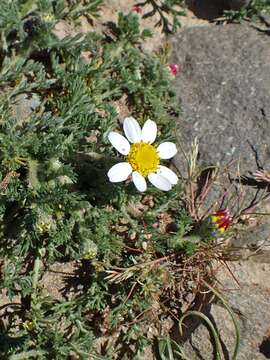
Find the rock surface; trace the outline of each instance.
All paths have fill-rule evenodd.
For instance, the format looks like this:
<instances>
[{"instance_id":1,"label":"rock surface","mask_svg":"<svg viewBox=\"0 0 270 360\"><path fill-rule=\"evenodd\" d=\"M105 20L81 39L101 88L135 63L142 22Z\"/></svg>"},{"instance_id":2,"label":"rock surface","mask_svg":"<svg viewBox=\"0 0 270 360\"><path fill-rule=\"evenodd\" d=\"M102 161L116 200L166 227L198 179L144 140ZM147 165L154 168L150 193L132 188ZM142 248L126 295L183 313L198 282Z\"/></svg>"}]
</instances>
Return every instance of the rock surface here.
<instances>
[{"instance_id":1,"label":"rock surface","mask_svg":"<svg viewBox=\"0 0 270 360\"><path fill-rule=\"evenodd\" d=\"M16 98L13 105L13 113L19 124L21 124L25 122L32 114L34 110L38 108L40 104L40 100L38 96L39 95L33 94L29 97L25 94L19 94Z\"/></svg>"},{"instance_id":2,"label":"rock surface","mask_svg":"<svg viewBox=\"0 0 270 360\"><path fill-rule=\"evenodd\" d=\"M243 172L250 170L254 171L257 167L255 159L256 154L261 166L270 167L270 103L269 99L270 89L270 54L269 37L249 27L242 25L231 24L233 25L192 27L185 30L172 40L173 44L173 61L180 65L182 72L176 80L175 89L181 105L182 113L179 125L183 144L187 146L197 135L199 140L200 160L205 164L227 163L231 160L241 161L241 168ZM176 164L181 167L181 153Z\"/></svg>"},{"instance_id":3,"label":"rock surface","mask_svg":"<svg viewBox=\"0 0 270 360\"><path fill-rule=\"evenodd\" d=\"M270 103L269 99L270 89L270 53L269 38L249 27L234 24L221 26L197 27L186 29L173 39L173 62L179 64L182 71L175 84L176 92L183 111L179 120L179 140L186 149L194 138L198 136L201 165L207 165L219 163L225 164L235 159L235 165L241 164L240 174L247 174L256 170L258 165L270 170ZM269 274L270 268L270 232L269 224L265 223L255 227L238 239L237 246L243 247L242 255L250 260L228 264L240 285L238 285L225 267L219 270L218 278L223 287L223 292L237 315L241 329L240 351L237 360L259 360L270 359L270 315L269 308L270 286ZM235 336L233 324L227 311L217 302L211 306L210 316L220 331L225 360L231 359ZM193 360L214 360L212 345L207 329L201 323L184 346L187 356ZM180 153L174 164L183 172L183 158ZM259 256L249 257L259 247L263 247L263 253L258 252Z\"/></svg>"},{"instance_id":4,"label":"rock surface","mask_svg":"<svg viewBox=\"0 0 270 360\"><path fill-rule=\"evenodd\" d=\"M223 292L231 306L237 315L241 330L241 337L239 353L236 360L264 360L270 358L270 316L269 307L270 285L269 276L270 264L261 264L249 261L250 262L241 262L227 263L239 283L239 287L225 267L221 269L218 277L223 286ZM219 303L212 305L210 313L211 319L216 325L221 335L221 341L224 353L224 360L231 359L234 345L235 333L232 321L229 314ZM213 360L213 349L207 329L201 324L195 331L186 343L184 347L185 353L193 360Z\"/></svg>"},{"instance_id":5,"label":"rock surface","mask_svg":"<svg viewBox=\"0 0 270 360\"><path fill-rule=\"evenodd\" d=\"M256 262L262 263L266 263L270 264L270 225L269 216L263 223L250 227L242 234L230 240L230 245L234 250L236 256L246 260L251 259ZM270 279L269 282L270 285Z\"/></svg>"}]
</instances>

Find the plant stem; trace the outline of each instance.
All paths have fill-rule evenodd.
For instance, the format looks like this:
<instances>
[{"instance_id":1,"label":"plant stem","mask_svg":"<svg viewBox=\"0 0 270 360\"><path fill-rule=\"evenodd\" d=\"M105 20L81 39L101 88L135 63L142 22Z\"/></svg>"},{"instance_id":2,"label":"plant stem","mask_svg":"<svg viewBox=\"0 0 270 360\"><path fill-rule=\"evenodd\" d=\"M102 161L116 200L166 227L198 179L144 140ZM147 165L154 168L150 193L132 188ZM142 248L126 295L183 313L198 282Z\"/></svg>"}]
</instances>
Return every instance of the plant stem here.
<instances>
[{"instance_id":1,"label":"plant stem","mask_svg":"<svg viewBox=\"0 0 270 360\"><path fill-rule=\"evenodd\" d=\"M32 279L32 287L35 293L36 288L37 290L37 286L39 278L39 273L41 265L41 260L44 254L45 249L43 248L40 249L38 249L36 258L35 258L33 270Z\"/></svg>"},{"instance_id":2,"label":"plant stem","mask_svg":"<svg viewBox=\"0 0 270 360\"><path fill-rule=\"evenodd\" d=\"M38 255L34 262L34 265L32 279L32 287L35 291L36 290L39 276L39 272L41 263L41 260L40 255Z\"/></svg>"}]
</instances>

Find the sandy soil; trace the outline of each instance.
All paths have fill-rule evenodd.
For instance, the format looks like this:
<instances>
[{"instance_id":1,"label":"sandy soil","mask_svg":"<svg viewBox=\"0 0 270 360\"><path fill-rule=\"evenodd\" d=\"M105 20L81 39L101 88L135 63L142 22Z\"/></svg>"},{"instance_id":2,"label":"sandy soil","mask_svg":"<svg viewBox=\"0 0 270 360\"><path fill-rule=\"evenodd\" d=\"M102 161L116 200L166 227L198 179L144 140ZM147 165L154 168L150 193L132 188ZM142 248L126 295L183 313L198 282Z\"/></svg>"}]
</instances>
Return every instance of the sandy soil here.
<instances>
[{"instance_id":1,"label":"sandy soil","mask_svg":"<svg viewBox=\"0 0 270 360\"><path fill-rule=\"evenodd\" d=\"M68 35L80 32L97 31L106 31L106 24L109 22L117 22L118 12L120 11L126 14L131 11L136 1L132 0L108 0L102 8L99 18L94 20L92 25L87 18L83 16L80 18L80 22L75 29L72 25L65 21L62 21L57 24L55 32L59 38L63 38ZM217 14L217 12L213 6L207 7L195 4L195 0L190 0L189 8L185 9L186 15L181 17L180 20L182 26L177 32L181 32L184 28L194 26L205 26L210 24L208 20L211 16L211 14ZM159 19L158 15L144 19L143 15L153 8L149 6L145 6L142 13L138 15L141 17L141 25L142 29L152 29L153 37L145 41L143 45L144 50L151 52L156 50L164 44L168 40L169 36L162 33L161 27L156 26ZM196 17L195 13L199 15L201 17Z\"/></svg>"}]
</instances>

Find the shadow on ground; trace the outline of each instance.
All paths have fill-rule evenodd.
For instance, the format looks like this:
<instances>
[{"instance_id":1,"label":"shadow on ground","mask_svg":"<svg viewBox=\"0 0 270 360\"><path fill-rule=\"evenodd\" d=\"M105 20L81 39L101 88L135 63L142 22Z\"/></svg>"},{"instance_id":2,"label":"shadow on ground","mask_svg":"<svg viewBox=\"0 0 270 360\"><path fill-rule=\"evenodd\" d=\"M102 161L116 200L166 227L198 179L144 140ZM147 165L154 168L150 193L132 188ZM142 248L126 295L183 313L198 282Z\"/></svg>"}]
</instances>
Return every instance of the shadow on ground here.
<instances>
[{"instance_id":1,"label":"shadow on ground","mask_svg":"<svg viewBox=\"0 0 270 360\"><path fill-rule=\"evenodd\" d=\"M211 21L221 16L222 14L224 9L226 9L226 5L224 1L220 0L187 0L186 2L189 9L190 10L200 19L203 19Z\"/></svg>"}]
</instances>

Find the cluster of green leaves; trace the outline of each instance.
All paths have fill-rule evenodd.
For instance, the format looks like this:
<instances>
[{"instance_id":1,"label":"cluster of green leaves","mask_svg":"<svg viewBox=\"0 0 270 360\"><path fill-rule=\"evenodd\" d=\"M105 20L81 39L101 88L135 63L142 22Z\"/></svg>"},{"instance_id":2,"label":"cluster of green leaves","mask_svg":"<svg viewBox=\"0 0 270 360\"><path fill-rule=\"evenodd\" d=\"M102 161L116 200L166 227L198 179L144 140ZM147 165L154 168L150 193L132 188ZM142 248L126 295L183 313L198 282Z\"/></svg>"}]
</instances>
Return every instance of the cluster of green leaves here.
<instances>
[{"instance_id":1,"label":"cluster of green leaves","mask_svg":"<svg viewBox=\"0 0 270 360\"><path fill-rule=\"evenodd\" d=\"M66 37L61 40L54 33L55 25L60 21L74 19L86 11L88 15L95 16L102 1L3 0L1 4L0 23L1 40L0 63L0 257L3 262L0 284L12 303L3 306L0 324L0 357L12 359L36 358L41 359L66 359L73 354L83 359L98 358L96 338L118 334L120 341L102 346L107 358L122 358L132 343L132 353L128 353L127 359L142 351L149 341L146 335L151 322L146 316L158 296L163 296L164 289L174 285L174 280L163 258L181 252L195 250L183 237L190 229L191 219L181 208L181 185L177 186L168 195L151 188L148 193L152 203L141 208L143 202L147 203L145 196L138 194L130 184L114 185L108 182L106 174L113 163L119 160L107 139L108 132L119 127L119 116L115 105L126 99L128 109L141 121L151 118L158 122L163 132L160 140L171 139L172 127L170 115L172 108L172 97L169 72L157 58L143 53L139 46L150 33L141 31L137 14L119 15L119 22L111 30L111 35L104 36L95 32ZM45 294L39 281L54 262L72 265L76 270L71 280L67 279L59 300ZM162 232L155 225L163 212L168 212L175 227L173 233ZM108 281L108 270L116 272ZM73 287L75 281L84 291Z\"/></svg>"},{"instance_id":2,"label":"cluster of green leaves","mask_svg":"<svg viewBox=\"0 0 270 360\"><path fill-rule=\"evenodd\" d=\"M268 0L252 0L248 6L244 7L239 10L228 10L224 11L224 15L226 19L227 20L233 22L240 22L245 20L252 21L265 21L264 18L264 14L265 14L269 13L270 9L270 1Z\"/></svg>"}]
</instances>

